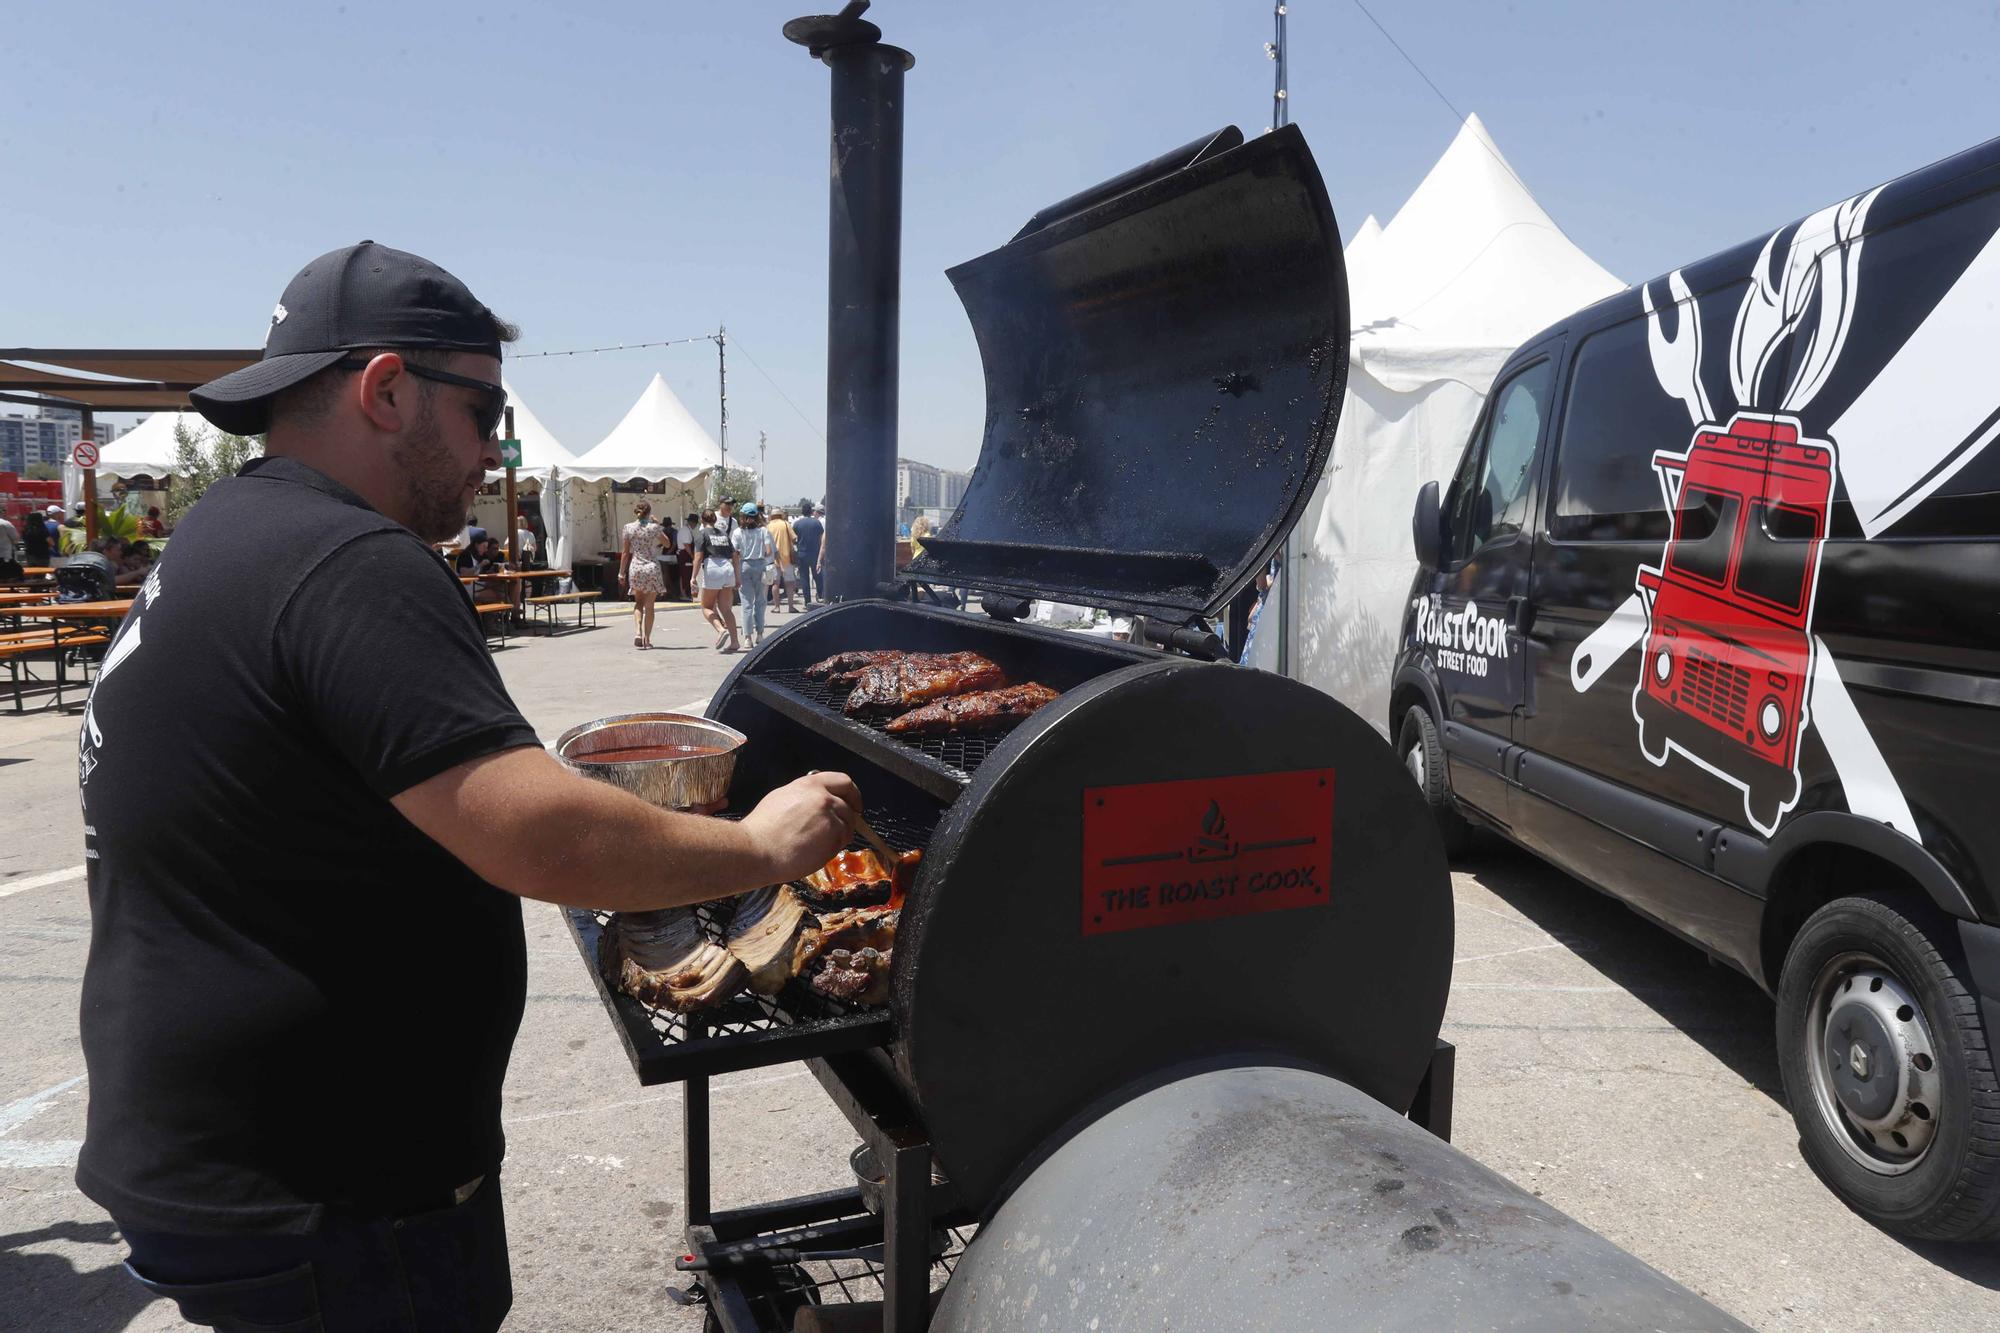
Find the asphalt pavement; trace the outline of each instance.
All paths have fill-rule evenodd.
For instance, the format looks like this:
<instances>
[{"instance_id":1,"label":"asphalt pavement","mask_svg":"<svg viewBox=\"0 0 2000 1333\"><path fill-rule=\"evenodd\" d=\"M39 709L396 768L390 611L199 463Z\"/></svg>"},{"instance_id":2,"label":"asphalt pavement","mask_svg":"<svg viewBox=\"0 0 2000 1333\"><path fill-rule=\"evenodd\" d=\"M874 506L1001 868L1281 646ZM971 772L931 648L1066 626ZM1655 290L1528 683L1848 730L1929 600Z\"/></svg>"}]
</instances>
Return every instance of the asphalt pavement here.
<instances>
[{"instance_id":1,"label":"asphalt pavement","mask_svg":"<svg viewBox=\"0 0 2000 1333\"><path fill-rule=\"evenodd\" d=\"M1456 868L1455 980L1444 1035L1458 1046L1455 1143L1751 1325L1767 1329L2000 1328L2000 1253L1905 1242L1856 1219L1821 1187L1801 1160L1776 1077L1770 1001L1753 985L1615 904L1520 853L1485 842ZM88 1088L75 1028L88 932L75 779L75 714L0 715L0 1167L0 1333L185 1329L170 1304L149 1301L120 1271L123 1249L108 1218L70 1183ZM700 1329L701 1315L668 1299L681 1224L680 1089L639 1087L556 908L528 908L529 997L503 1100L510 1151L503 1175L516 1296L512 1330ZM662 610L654 652L637 652L621 608L606 606L596 631L510 641L496 659L517 701L545 739L598 715L705 702L732 664L691 610ZM852 1133L800 1065L726 1075L714 1090L716 1204L730 1206L847 1184Z\"/></svg>"}]
</instances>

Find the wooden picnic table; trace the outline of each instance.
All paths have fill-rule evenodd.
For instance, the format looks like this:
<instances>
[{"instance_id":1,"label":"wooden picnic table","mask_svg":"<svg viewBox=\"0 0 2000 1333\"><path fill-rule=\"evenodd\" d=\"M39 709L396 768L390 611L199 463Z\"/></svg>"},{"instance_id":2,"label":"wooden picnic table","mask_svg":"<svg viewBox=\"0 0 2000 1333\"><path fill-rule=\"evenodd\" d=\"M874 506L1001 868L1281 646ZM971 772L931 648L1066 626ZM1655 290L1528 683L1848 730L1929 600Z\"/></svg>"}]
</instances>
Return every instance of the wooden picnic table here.
<instances>
[{"instance_id":1,"label":"wooden picnic table","mask_svg":"<svg viewBox=\"0 0 2000 1333\"><path fill-rule=\"evenodd\" d=\"M134 604L134 598L110 601L90 601L67 603L50 603L10 608L8 615L51 621L52 640L59 640L64 623L89 624L95 622L109 632L113 628L103 622L120 621ZM62 696L66 683L66 661L68 654L59 642L51 642L54 649L57 708L63 708ZM18 687L15 711L19 711Z\"/></svg>"},{"instance_id":2,"label":"wooden picnic table","mask_svg":"<svg viewBox=\"0 0 2000 1333\"><path fill-rule=\"evenodd\" d=\"M53 592L23 591L19 592L0 592L0 608L8 608L32 605L46 602L53 596Z\"/></svg>"},{"instance_id":3,"label":"wooden picnic table","mask_svg":"<svg viewBox=\"0 0 2000 1333\"><path fill-rule=\"evenodd\" d=\"M459 575L459 580L464 584L486 581L496 582L511 581L522 582L551 577L565 577L571 574L571 570L567 568L521 571L496 571L485 574Z\"/></svg>"},{"instance_id":4,"label":"wooden picnic table","mask_svg":"<svg viewBox=\"0 0 2000 1333\"><path fill-rule=\"evenodd\" d=\"M53 566L41 566L39 567L24 567L23 574L27 577L52 577L55 571Z\"/></svg>"},{"instance_id":5,"label":"wooden picnic table","mask_svg":"<svg viewBox=\"0 0 2000 1333\"><path fill-rule=\"evenodd\" d=\"M519 571L496 571L481 575L459 575L459 581L466 586L481 582L513 584L511 599L516 617L521 614L523 590L535 579L567 577L572 571L567 568Z\"/></svg>"}]
</instances>

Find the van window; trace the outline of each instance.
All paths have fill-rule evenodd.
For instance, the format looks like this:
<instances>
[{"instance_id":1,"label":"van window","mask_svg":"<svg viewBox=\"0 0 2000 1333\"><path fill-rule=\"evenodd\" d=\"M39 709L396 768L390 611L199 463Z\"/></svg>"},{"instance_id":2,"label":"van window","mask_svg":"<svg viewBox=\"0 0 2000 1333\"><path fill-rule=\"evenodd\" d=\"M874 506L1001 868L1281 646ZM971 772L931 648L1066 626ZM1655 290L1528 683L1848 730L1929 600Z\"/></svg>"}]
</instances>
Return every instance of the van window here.
<instances>
[{"instance_id":1,"label":"van window","mask_svg":"<svg viewBox=\"0 0 2000 1333\"><path fill-rule=\"evenodd\" d=\"M1670 563L1674 569L1716 584L1726 581L1729 560L1740 500L1736 495L1689 486L1683 488L1680 511L1681 530L1672 548Z\"/></svg>"},{"instance_id":2,"label":"van window","mask_svg":"<svg viewBox=\"0 0 2000 1333\"><path fill-rule=\"evenodd\" d=\"M1685 450L1693 429L1687 409L1660 385L1648 346L1647 319L1642 317L1599 331L1583 341L1577 350L1555 464L1549 532L1556 541L1626 541L1662 543L1671 535L1670 517L1651 460L1655 449ZM1728 346L1729 323L1749 283L1741 281L1698 296L1698 306L1708 317L1702 330L1706 347ZM1683 304L1661 318L1685 318L1689 308Z\"/></svg>"},{"instance_id":3,"label":"van window","mask_svg":"<svg viewBox=\"0 0 2000 1333\"><path fill-rule=\"evenodd\" d=\"M1519 532L1526 521L1536 452L1551 397L1554 363L1544 359L1509 378L1494 391L1481 439L1454 482L1450 508L1453 562L1462 560L1488 542Z\"/></svg>"},{"instance_id":4,"label":"van window","mask_svg":"<svg viewBox=\"0 0 2000 1333\"><path fill-rule=\"evenodd\" d=\"M1761 500L1753 502L1737 576L1737 587L1742 592L1796 613L1802 607L1808 560L1814 550L1810 540L1819 534L1819 518L1812 511L1794 506L1778 505Z\"/></svg>"}]
</instances>

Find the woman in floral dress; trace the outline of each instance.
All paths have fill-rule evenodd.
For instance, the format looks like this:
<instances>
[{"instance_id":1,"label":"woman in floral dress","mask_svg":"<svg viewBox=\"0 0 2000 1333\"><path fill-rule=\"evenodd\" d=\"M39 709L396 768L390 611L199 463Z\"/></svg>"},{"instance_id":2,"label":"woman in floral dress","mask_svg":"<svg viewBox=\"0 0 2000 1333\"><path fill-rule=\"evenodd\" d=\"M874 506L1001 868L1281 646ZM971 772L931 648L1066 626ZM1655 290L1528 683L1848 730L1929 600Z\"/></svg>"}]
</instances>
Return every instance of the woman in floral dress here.
<instances>
[{"instance_id":1,"label":"woman in floral dress","mask_svg":"<svg viewBox=\"0 0 2000 1333\"><path fill-rule=\"evenodd\" d=\"M651 505L641 500L634 508L635 520L624 527L622 536L620 578L632 598L634 614L635 648L650 649L655 615L655 599L666 589L661 562L672 541L665 529L651 520Z\"/></svg>"}]
</instances>

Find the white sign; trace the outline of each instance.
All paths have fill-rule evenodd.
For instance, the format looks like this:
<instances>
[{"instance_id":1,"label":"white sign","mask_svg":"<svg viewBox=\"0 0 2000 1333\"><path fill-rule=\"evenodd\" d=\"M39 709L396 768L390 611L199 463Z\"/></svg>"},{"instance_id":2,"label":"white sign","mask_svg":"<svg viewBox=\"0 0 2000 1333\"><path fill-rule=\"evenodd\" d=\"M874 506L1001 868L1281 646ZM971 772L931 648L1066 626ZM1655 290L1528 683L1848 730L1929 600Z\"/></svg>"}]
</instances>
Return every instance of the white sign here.
<instances>
[{"instance_id":1,"label":"white sign","mask_svg":"<svg viewBox=\"0 0 2000 1333\"><path fill-rule=\"evenodd\" d=\"M98 444L84 439L76 444L73 451L72 460L78 467L88 470L96 468L101 457Z\"/></svg>"}]
</instances>

